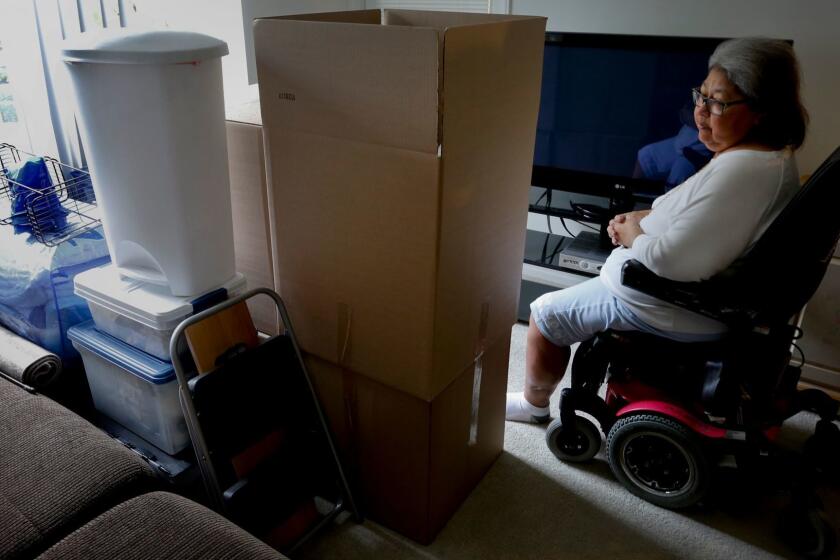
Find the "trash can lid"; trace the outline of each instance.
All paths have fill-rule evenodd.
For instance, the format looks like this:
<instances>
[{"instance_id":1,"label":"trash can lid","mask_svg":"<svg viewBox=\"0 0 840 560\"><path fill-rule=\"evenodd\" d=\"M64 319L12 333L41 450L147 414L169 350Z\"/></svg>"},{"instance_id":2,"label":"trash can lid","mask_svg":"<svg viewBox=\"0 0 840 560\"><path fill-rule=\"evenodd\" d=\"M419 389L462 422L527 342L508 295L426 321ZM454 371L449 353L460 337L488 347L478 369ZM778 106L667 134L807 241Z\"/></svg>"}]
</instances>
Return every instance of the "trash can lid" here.
<instances>
[{"instance_id":1,"label":"trash can lid","mask_svg":"<svg viewBox=\"0 0 840 560\"><path fill-rule=\"evenodd\" d=\"M167 64L190 63L224 56L229 52L227 43L214 37L194 32L163 30L139 32L127 32L122 29L118 32L96 34L86 37L87 33L75 39L66 42L62 52L65 62L109 63L128 64Z\"/></svg>"}]
</instances>

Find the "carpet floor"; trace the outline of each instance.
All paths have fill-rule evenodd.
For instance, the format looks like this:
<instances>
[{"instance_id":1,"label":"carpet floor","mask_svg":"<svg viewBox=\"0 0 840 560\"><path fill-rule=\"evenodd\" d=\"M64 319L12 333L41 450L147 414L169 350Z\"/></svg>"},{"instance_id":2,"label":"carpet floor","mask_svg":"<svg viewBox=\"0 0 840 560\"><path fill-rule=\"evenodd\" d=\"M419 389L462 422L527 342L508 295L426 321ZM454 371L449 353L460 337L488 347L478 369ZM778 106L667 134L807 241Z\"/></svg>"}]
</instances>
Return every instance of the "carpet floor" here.
<instances>
[{"instance_id":1,"label":"carpet floor","mask_svg":"<svg viewBox=\"0 0 840 560\"><path fill-rule=\"evenodd\" d=\"M784 493L755 488L742 478L720 486L705 506L679 513L656 507L632 495L613 478L602 449L592 462L581 465L558 462L544 443L545 427L506 422L504 452L431 545L421 546L369 520L359 525L348 520L321 533L298 552L294 558L358 560L376 558L403 560L429 560L495 558L500 559L601 559L619 556L623 559L711 559L796 558L794 554L775 535L778 514L788 498ZM521 390L524 378L524 352L526 325L518 324L513 327L509 376L509 390ZM794 446L803 440L813 425L814 419L802 413L787 423L783 431L785 440ZM831 525L840 533L840 488L836 484L820 490ZM556 394L551 411L556 415Z\"/></svg>"}]
</instances>

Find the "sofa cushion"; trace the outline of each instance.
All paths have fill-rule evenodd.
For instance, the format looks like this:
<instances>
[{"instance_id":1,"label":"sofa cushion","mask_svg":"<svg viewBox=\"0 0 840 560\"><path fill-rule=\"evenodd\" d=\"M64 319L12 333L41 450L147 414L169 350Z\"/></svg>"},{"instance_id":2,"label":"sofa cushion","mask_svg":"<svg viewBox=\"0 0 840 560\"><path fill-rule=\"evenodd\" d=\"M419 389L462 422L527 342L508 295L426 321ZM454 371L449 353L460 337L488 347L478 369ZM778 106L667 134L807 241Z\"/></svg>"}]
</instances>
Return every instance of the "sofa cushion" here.
<instances>
[{"instance_id":1,"label":"sofa cushion","mask_svg":"<svg viewBox=\"0 0 840 560\"><path fill-rule=\"evenodd\" d=\"M82 418L46 397L29 393L4 379L0 379L0 515L3 537L0 541L0 559L7 560L33 556L103 511L125 499L156 487L158 482L151 468L138 456Z\"/></svg>"},{"instance_id":2,"label":"sofa cushion","mask_svg":"<svg viewBox=\"0 0 840 560\"><path fill-rule=\"evenodd\" d=\"M76 531L39 556L37 560L200 560L276 560L284 558L281 554L221 516L203 506L179 496L164 492L153 492L132 499L109 510Z\"/></svg>"}]
</instances>

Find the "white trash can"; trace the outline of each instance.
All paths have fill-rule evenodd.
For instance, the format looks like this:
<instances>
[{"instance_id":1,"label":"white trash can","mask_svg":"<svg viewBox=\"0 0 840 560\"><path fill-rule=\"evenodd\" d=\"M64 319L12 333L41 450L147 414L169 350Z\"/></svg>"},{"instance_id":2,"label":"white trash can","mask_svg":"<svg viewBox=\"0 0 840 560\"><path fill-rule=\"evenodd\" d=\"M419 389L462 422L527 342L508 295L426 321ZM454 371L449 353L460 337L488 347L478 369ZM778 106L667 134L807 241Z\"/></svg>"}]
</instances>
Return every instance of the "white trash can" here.
<instances>
[{"instance_id":1,"label":"white trash can","mask_svg":"<svg viewBox=\"0 0 840 560\"><path fill-rule=\"evenodd\" d=\"M168 286L173 295L188 296L205 292L230 280L235 272L221 61L228 51L226 42L193 32L155 31L129 34L123 33L68 43L62 51L71 76L78 105L81 134L112 259L123 276Z\"/></svg>"}]
</instances>

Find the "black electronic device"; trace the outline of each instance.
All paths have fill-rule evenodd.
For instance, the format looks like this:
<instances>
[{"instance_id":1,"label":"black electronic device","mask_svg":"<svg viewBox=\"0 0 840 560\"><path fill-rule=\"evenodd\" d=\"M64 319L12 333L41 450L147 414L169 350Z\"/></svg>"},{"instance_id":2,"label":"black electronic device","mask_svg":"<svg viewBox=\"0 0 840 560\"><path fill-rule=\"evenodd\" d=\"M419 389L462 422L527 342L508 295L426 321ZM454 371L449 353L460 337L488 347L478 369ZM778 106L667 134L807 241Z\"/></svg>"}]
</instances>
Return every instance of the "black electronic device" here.
<instances>
[{"instance_id":1,"label":"black electronic device","mask_svg":"<svg viewBox=\"0 0 840 560\"><path fill-rule=\"evenodd\" d=\"M712 156L699 141L694 123L690 89L700 85L707 75L708 59L722 38L706 38L550 32L546 34L540 109L537 130L532 185L611 198L620 190L624 197L648 202L691 175Z\"/></svg>"},{"instance_id":2,"label":"black electronic device","mask_svg":"<svg viewBox=\"0 0 840 560\"><path fill-rule=\"evenodd\" d=\"M587 232L581 232L569 242L558 254L557 266L567 269L588 274L599 274L603 265L610 253L603 245L598 234Z\"/></svg>"},{"instance_id":3,"label":"black electronic device","mask_svg":"<svg viewBox=\"0 0 840 560\"><path fill-rule=\"evenodd\" d=\"M597 233L581 232L575 237L571 237L529 230L526 235L524 263L561 270L566 270L585 275L597 276L610 251L601 244Z\"/></svg>"}]
</instances>

